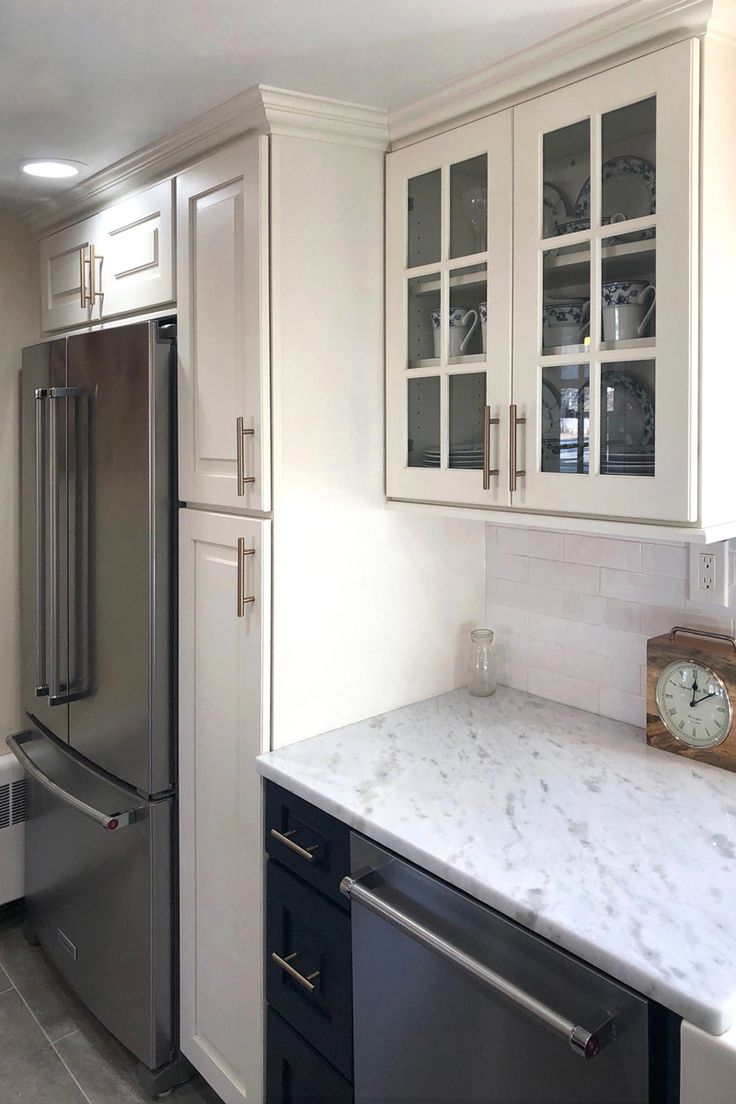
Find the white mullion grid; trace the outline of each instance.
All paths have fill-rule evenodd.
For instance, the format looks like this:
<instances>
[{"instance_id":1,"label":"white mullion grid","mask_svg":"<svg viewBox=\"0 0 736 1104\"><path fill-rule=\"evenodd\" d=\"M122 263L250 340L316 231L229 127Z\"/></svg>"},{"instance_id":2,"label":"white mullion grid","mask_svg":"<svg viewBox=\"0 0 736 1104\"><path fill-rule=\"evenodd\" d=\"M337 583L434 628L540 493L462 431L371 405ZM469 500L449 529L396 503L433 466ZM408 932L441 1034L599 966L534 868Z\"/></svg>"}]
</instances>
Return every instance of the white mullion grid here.
<instances>
[{"instance_id":1,"label":"white mullion grid","mask_svg":"<svg viewBox=\"0 0 736 1104\"><path fill-rule=\"evenodd\" d=\"M656 345L644 346L620 349L603 350L599 352L598 358L602 364L620 363L630 361L644 361L656 359Z\"/></svg>"},{"instance_id":2,"label":"white mullion grid","mask_svg":"<svg viewBox=\"0 0 736 1104\"><path fill-rule=\"evenodd\" d=\"M590 121L591 193L590 223L591 231L590 298L590 342L592 355L590 363L589 388L589 476L598 477L600 472L600 440L601 400L600 385L601 373L600 366L602 283L602 245L600 231L602 218L602 117L600 112L592 112Z\"/></svg>"},{"instance_id":3,"label":"white mullion grid","mask_svg":"<svg viewBox=\"0 0 736 1104\"><path fill-rule=\"evenodd\" d=\"M449 398L447 380L447 367L449 356L449 267L450 241L450 165L444 162L441 167L440 258L441 263L440 276L440 378L440 470L446 470L449 465Z\"/></svg>"}]
</instances>

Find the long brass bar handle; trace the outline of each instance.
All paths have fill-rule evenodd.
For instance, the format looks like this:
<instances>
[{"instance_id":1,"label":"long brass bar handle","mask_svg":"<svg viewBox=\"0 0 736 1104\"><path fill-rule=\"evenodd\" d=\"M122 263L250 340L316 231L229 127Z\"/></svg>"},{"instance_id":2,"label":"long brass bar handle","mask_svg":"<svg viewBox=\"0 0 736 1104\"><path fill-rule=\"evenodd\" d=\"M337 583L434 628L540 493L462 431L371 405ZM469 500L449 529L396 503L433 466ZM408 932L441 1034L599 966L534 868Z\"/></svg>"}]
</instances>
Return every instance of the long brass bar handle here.
<instances>
[{"instance_id":1,"label":"long brass bar handle","mask_svg":"<svg viewBox=\"0 0 736 1104\"><path fill-rule=\"evenodd\" d=\"M85 256L86 250L86 246L79 246L79 253L80 281L80 305L83 310L88 304L86 272L86 260Z\"/></svg>"},{"instance_id":2,"label":"long brass bar handle","mask_svg":"<svg viewBox=\"0 0 736 1104\"><path fill-rule=\"evenodd\" d=\"M237 563L237 616L242 618L245 614L245 606L255 602L255 596L247 596L245 593L245 567L246 557L255 555L255 548L245 548L245 539L241 537L238 540Z\"/></svg>"},{"instance_id":3,"label":"long brass bar handle","mask_svg":"<svg viewBox=\"0 0 736 1104\"><path fill-rule=\"evenodd\" d=\"M514 493L517 489L517 478L526 476L526 471L517 469L517 426L526 424L526 417L517 417L517 404L511 404L509 410L510 417L509 434L509 492Z\"/></svg>"},{"instance_id":4,"label":"long brass bar handle","mask_svg":"<svg viewBox=\"0 0 736 1104\"><path fill-rule=\"evenodd\" d=\"M490 477L499 475L499 469L489 469L490 459L490 426L500 424L500 419L491 417L491 407L487 405L484 410L483 464L483 490L490 490Z\"/></svg>"},{"instance_id":5,"label":"long brass bar handle","mask_svg":"<svg viewBox=\"0 0 736 1104\"><path fill-rule=\"evenodd\" d=\"M255 483L255 476L245 477L244 440L246 436L252 436L256 431L252 428L245 428L243 416L236 419L236 436L237 488L237 493L240 497L245 495L246 485Z\"/></svg>"},{"instance_id":6,"label":"long brass bar handle","mask_svg":"<svg viewBox=\"0 0 736 1104\"><path fill-rule=\"evenodd\" d=\"M270 835L293 852L309 862L314 862L315 856L312 852L317 851L319 844L312 845L305 849L293 841L290 837L294 832L282 833L274 828L270 828Z\"/></svg>"},{"instance_id":7,"label":"long brass bar handle","mask_svg":"<svg viewBox=\"0 0 736 1104\"><path fill-rule=\"evenodd\" d=\"M96 255L96 250L94 245L90 244L89 248L90 252L90 259L89 263L90 269L90 281L89 302L90 306L94 306L97 297L103 298L103 291L97 289L96 284L95 265L99 260L100 266L100 275L104 257Z\"/></svg>"},{"instance_id":8,"label":"long brass bar handle","mask_svg":"<svg viewBox=\"0 0 736 1104\"><path fill-rule=\"evenodd\" d=\"M306 977L300 973L290 965L290 961L297 957L297 951L285 957L280 956L273 951L271 957L274 962L291 977L301 985L309 992L313 992L315 988L312 980L318 978L321 971L316 971Z\"/></svg>"}]
</instances>

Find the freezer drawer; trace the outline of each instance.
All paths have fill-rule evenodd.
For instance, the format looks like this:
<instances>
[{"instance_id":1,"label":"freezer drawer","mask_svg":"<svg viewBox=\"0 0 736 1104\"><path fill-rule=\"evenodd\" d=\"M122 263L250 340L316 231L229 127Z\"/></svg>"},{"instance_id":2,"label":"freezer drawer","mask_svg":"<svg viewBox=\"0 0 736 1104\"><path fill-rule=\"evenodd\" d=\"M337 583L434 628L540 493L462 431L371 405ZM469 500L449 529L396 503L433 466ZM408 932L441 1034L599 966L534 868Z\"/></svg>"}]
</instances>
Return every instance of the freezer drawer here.
<instances>
[{"instance_id":1,"label":"freezer drawer","mask_svg":"<svg viewBox=\"0 0 736 1104\"><path fill-rule=\"evenodd\" d=\"M106 780L38 731L8 742L29 773L29 817L26 827L26 902L31 923L48 957L95 1016L144 1064L153 1069L167 1062L174 1053L172 910L172 799L149 803Z\"/></svg>"},{"instance_id":2,"label":"freezer drawer","mask_svg":"<svg viewBox=\"0 0 736 1104\"><path fill-rule=\"evenodd\" d=\"M650 1006L644 998L486 907L354 834L351 838L352 877L343 883L352 901L355 1101L374 1104L429 1101L496 1104L639 1104L660 1099L650 1082Z\"/></svg>"}]
</instances>

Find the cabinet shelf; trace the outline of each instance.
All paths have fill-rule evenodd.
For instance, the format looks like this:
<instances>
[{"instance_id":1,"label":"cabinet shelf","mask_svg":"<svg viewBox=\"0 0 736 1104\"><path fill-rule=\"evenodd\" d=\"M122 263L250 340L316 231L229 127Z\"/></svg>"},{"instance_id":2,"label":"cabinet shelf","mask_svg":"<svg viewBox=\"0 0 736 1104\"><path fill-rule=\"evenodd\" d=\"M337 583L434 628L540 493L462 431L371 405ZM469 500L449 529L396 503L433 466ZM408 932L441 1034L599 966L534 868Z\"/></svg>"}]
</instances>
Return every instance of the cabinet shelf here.
<instances>
[{"instance_id":1,"label":"cabinet shelf","mask_svg":"<svg viewBox=\"0 0 736 1104\"><path fill-rule=\"evenodd\" d=\"M482 353L475 353L461 356L448 358L447 366L458 366L478 364L485 365L486 361L486 354ZM437 357L418 357L414 365L409 368L420 369L440 367L442 361Z\"/></svg>"},{"instance_id":2,"label":"cabinet shelf","mask_svg":"<svg viewBox=\"0 0 736 1104\"><path fill-rule=\"evenodd\" d=\"M629 279L648 275L653 272L655 265L656 243L655 239L646 239L641 241L626 243L619 243L603 246L601 250L601 257L606 266L606 279L624 278ZM578 250L547 258L545 262L545 291L576 285L587 284L589 280L591 249L587 245Z\"/></svg>"},{"instance_id":3,"label":"cabinet shelf","mask_svg":"<svg viewBox=\"0 0 736 1104\"><path fill-rule=\"evenodd\" d=\"M486 271L484 267L482 271L467 273L449 277L449 287L454 288L468 286L478 285L486 283ZM440 290L440 278L425 281L419 285L415 285L412 290L412 294L419 295L431 293L438 293Z\"/></svg>"}]
</instances>

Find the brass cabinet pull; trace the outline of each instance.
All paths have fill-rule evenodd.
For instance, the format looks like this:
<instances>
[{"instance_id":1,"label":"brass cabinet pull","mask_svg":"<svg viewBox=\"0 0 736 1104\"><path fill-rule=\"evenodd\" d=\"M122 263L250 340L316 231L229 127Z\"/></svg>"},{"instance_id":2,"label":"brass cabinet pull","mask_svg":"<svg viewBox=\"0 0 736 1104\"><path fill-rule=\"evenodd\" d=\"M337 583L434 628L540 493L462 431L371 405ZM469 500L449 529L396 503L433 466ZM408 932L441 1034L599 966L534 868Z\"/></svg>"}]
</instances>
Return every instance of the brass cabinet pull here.
<instances>
[{"instance_id":1,"label":"brass cabinet pull","mask_svg":"<svg viewBox=\"0 0 736 1104\"><path fill-rule=\"evenodd\" d=\"M306 977L300 973L289 963L298 956L297 951L285 957L280 956L273 951L271 957L274 962L291 977L301 985L309 992L313 992L315 988L312 980L319 977L320 971L316 971Z\"/></svg>"},{"instance_id":2,"label":"brass cabinet pull","mask_svg":"<svg viewBox=\"0 0 736 1104\"><path fill-rule=\"evenodd\" d=\"M255 430L251 428L245 428L243 416L236 419L236 436L237 486L237 494L241 496L245 495L246 485L255 483L255 476L245 477L244 441L245 437L254 435Z\"/></svg>"},{"instance_id":3,"label":"brass cabinet pull","mask_svg":"<svg viewBox=\"0 0 736 1104\"><path fill-rule=\"evenodd\" d=\"M526 424L526 417L517 417L517 404L511 404L509 408L510 419L509 436L509 491L512 493L517 490L517 478L526 476L526 470L517 470L517 426Z\"/></svg>"},{"instance_id":4,"label":"brass cabinet pull","mask_svg":"<svg viewBox=\"0 0 736 1104\"><path fill-rule=\"evenodd\" d=\"M302 858L309 862L314 862L315 856L312 852L317 851L319 844L312 845L307 848L303 848L293 841L290 837L294 834L295 830L285 833L280 833L276 828L271 828L270 835Z\"/></svg>"},{"instance_id":5,"label":"brass cabinet pull","mask_svg":"<svg viewBox=\"0 0 736 1104\"><path fill-rule=\"evenodd\" d=\"M102 291L96 289L95 263L99 260L101 265L103 258L96 255L95 246L91 243L89 247L90 257L89 264L90 268L89 293L89 305L94 307L96 298L102 297Z\"/></svg>"},{"instance_id":6,"label":"brass cabinet pull","mask_svg":"<svg viewBox=\"0 0 736 1104\"><path fill-rule=\"evenodd\" d=\"M245 567L246 557L255 555L255 548L245 548L245 538L238 538L237 565L237 616L242 618L245 614L245 609L246 605L255 602L255 596L245 596Z\"/></svg>"},{"instance_id":7,"label":"brass cabinet pull","mask_svg":"<svg viewBox=\"0 0 736 1104\"><path fill-rule=\"evenodd\" d=\"M95 266L96 262L100 261L100 271L104 257L96 255L95 245L89 243L89 259L85 255L87 247L83 246L79 248L80 275L80 301L81 307L94 306L96 299L103 297L103 292L96 289L96 281ZM87 280L86 272L89 267L89 281Z\"/></svg>"},{"instance_id":8,"label":"brass cabinet pull","mask_svg":"<svg viewBox=\"0 0 736 1104\"><path fill-rule=\"evenodd\" d=\"M86 261L85 254L86 250L84 246L80 246L79 251L80 283L80 305L83 310L88 304L86 273Z\"/></svg>"},{"instance_id":9,"label":"brass cabinet pull","mask_svg":"<svg viewBox=\"0 0 736 1104\"><path fill-rule=\"evenodd\" d=\"M484 412L483 462L483 490L490 490L490 477L499 475L499 469L489 469L490 459L490 426L500 424L500 418L491 418L491 406L486 406Z\"/></svg>"}]
</instances>

